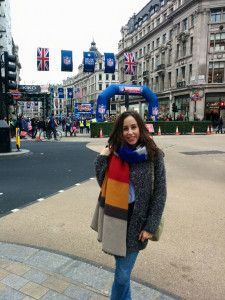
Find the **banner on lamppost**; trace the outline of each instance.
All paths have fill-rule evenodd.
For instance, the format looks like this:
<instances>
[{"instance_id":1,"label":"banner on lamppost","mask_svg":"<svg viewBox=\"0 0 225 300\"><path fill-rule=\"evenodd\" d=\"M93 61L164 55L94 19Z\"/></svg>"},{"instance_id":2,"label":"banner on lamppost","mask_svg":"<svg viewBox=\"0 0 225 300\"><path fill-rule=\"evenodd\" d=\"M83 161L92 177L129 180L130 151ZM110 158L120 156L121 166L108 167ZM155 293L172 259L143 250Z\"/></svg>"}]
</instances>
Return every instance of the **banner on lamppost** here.
<instances>
[{"instance_id":1,"label":"banner on lamppost","mask_svg":"<svg viewBox=\"0 0 225 300\"><path fill-rule=\"evenodd\" d=\"M94 72L95 70L95 61L94 52L83 52L83 72Z\"/></svg>"},{"instance_id":2,"label":"banner on lamppost","mask_svg":"<svg viewBox=\"0 0 225 300\"><path fill-rule=\"evenodd\" d=\"M73 66L72 51L62 50L61 51L61 71L72 72L73 70Z\"/></svg>"},{"instance_id":3,"label":"banner on lamppost","mask_svg":"<svg viewBox=\"0 0 225 300\"><path fill-rule=\"evenodd\" d=\"M58 94L59 98L62 98L60 99L64 98L64 89L62 88L58 88Z\"/></svg>"},{"instance_id":4,"label":"banner on lamppost","mask_svg":"<svg viewBox=\"0 0 225 300\"><path fill-rule=\"evenodd\" d=\"M73 88L67 88L67 98L71 99L72 97L73 99Z\"/></svg>"},{"instance_id":5,"label":"banner on lamppost","mask_svg":"<svg viewBox=\"0 0 225 300\"><path fill-rule=\"evenodd\" d=\"M115 57L114 53L104 53L105 59L105 73L114 73L115 71Z\"/></svg>"}]
</instances>

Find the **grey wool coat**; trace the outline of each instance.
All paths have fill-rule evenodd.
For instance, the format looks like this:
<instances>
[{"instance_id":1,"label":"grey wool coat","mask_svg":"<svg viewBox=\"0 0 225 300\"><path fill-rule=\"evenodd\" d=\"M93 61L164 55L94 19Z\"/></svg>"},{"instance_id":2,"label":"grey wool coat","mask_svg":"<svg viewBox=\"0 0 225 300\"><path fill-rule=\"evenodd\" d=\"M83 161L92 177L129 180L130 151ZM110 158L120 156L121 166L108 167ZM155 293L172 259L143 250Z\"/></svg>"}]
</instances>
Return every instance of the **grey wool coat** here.
<instances>
[{"instance_id":1,"label":"grey wool coat","mask_svg":"<svg viewBox=\"0 0 225 300\"><path fill-rule=\"evenodd\" d=\"M163 156L161 153L160 156L154 163L154 191L152 195L151 194L152 182L151 184L152 176L152 164L148 161L140 162L130 165L130 179L133 184L135 192L135 202L133 212L127 229L126 250L128 252L143 250L147 246L148 240L142 242L138 240L138 236L143 229L153 234L157 231L161 219L165 204L167 192L166 189L166 174ZM95 161L95 166L96 176L99 186L101 186L103 182L106 170L108 166L109 157L104 155L98 155Z\"/></svg>"}]
</instances>

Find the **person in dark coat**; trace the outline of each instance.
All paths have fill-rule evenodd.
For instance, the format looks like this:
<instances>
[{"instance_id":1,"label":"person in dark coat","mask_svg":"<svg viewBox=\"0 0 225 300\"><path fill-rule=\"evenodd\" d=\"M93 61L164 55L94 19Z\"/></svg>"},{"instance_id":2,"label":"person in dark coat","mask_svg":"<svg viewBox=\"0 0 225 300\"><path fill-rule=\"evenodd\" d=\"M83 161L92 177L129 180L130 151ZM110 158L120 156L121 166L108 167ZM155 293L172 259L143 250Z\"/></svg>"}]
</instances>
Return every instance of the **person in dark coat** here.
<instances>
[{"instance_id":1,"label":"person in dark coat","mask_svg":"<svg viewBox=\"0 0 225 300\"><path fill-rule=\"evenodd\" d=\"M223 118L221 115L218 121L218 127L216 131L216 133L222 132L220 133L222 134L223 119Z\"/></svg>"},{"instance_id":2,"label":"person in dark coat","mask_svg":"<svg viewBox=\"0 0 225 300\"><path fill-rule=\"evenodd\" d=\"M166 175L164 161L164 154L157 146L149 134L144 122L139 114L134 111L128 111L121 114L117 119L108 141L108 145L103 149L97 157L95 163L96 177L101 191L92 222L91 227L98 232L98 239L102 244L102 249L104 252L114 256L116 265L113 286L112 284L111 300L118 300L131 299L130 276L139 252L146 247L149 239L153 239L158 229L164 208L166 199Z\"/></svg>"}]
</instances>

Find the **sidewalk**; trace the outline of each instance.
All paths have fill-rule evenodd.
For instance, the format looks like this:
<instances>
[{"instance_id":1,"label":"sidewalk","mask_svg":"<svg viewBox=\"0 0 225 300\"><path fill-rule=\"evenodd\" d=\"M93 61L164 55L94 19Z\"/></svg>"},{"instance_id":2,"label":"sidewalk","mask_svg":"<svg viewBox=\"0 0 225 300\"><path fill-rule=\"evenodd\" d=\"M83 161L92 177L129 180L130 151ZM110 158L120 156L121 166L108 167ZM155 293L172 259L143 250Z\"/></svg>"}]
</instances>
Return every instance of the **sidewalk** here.
<instances>
[{"instance_id":1,"label":"sidewalk","mask_svg":"<svg viewBox=\"0 0 225 300\"><path fill-rule=\"evenodd\" d=\"M56 253L25 246L0 242L0 299L9 300L26 300L30 299L55 300L68 300L72 299L81 300L100 300L109 299L110 295L110 291L113 279L113 272L93 264L77 258L76 259ZM167 300L178 299L158 291L132 280L131 281L133 300L144 300L148 299Z\"/></svg>"}]
</instances>

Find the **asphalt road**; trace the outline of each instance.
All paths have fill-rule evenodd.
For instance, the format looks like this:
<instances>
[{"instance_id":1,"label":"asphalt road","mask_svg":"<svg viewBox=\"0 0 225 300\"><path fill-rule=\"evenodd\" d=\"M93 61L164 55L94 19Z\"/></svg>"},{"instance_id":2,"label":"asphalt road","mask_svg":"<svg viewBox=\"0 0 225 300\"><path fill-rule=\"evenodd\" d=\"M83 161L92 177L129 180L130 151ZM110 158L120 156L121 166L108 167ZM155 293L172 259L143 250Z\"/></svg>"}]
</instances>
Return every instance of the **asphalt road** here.
<instances>
[{"instance_id":1,"label":"asphalt road","mask_svg":"<svg viewBox=\"0 0 225 300\"><path fill-rule=\"evenodd\" d=\"M45 143L34 143L30 141L23 141L23 149L31 150L28 155L4 157L0 158L0 215L3 215L12 210L28 204L38 199L47 197L59 191L75 185L95 176L93 165L93 162L96 156L96 153L88 149L85 142L73 143L69 142L65 143L61 142ZM13 148L15 148L14 144L12 143Z\"/></svg>"}]
</instances>

